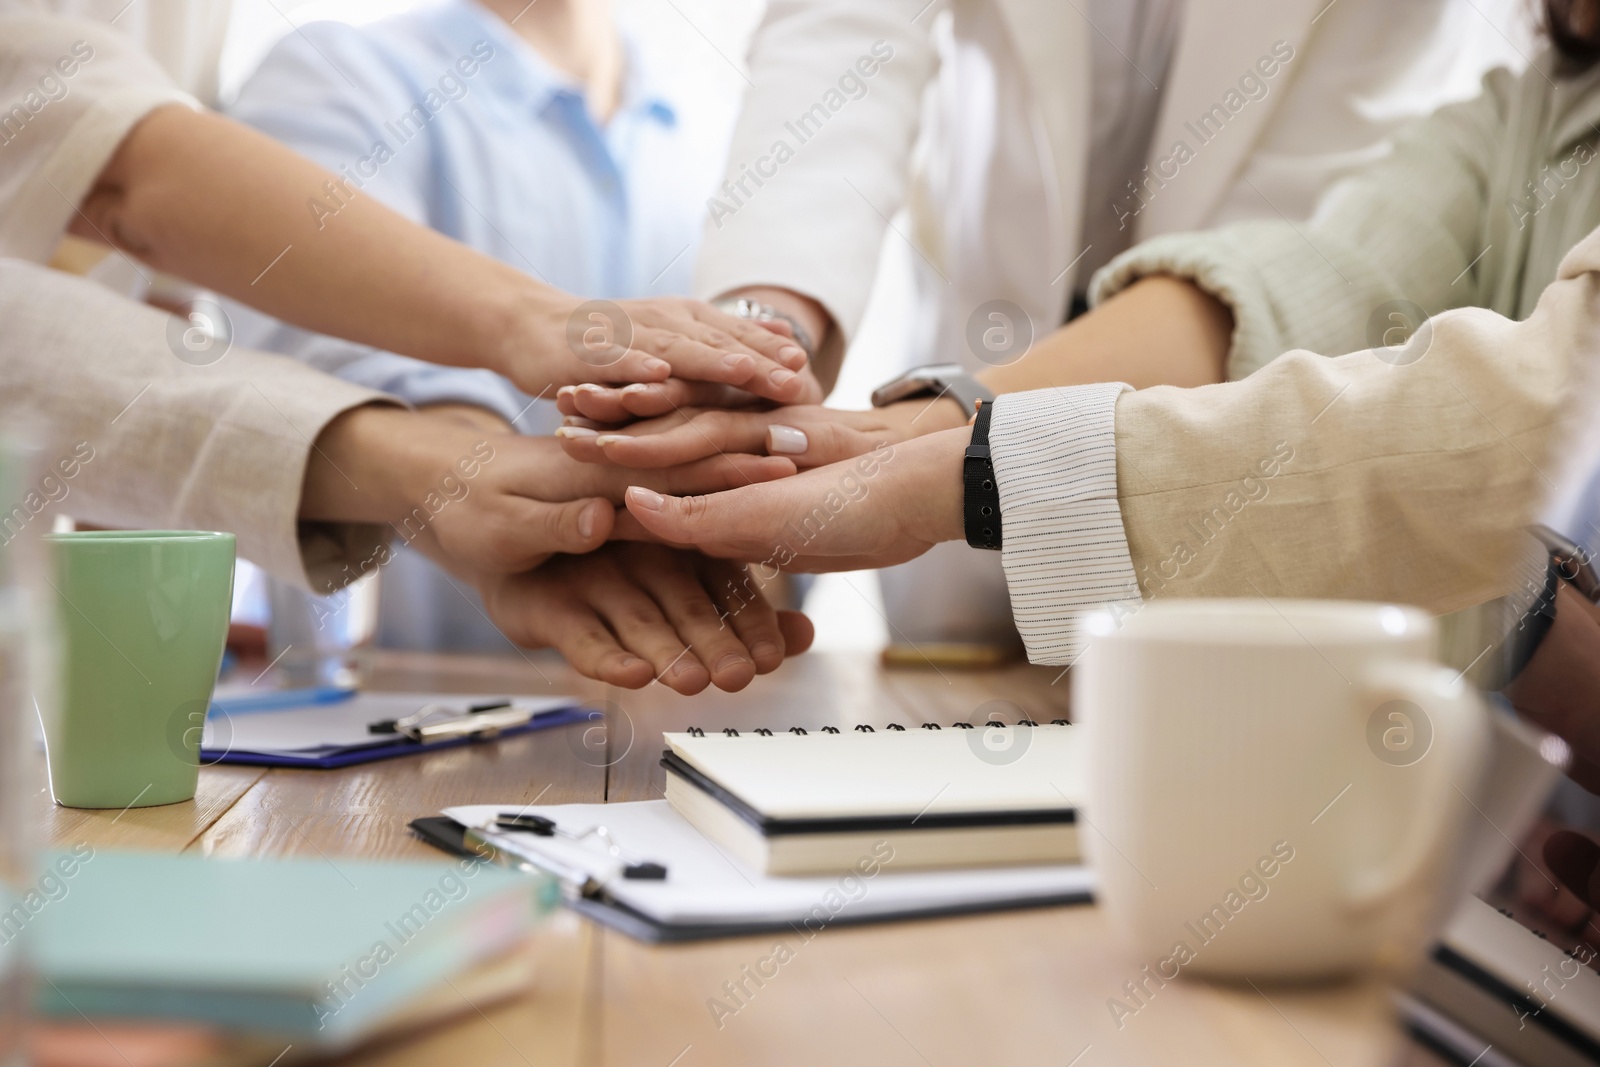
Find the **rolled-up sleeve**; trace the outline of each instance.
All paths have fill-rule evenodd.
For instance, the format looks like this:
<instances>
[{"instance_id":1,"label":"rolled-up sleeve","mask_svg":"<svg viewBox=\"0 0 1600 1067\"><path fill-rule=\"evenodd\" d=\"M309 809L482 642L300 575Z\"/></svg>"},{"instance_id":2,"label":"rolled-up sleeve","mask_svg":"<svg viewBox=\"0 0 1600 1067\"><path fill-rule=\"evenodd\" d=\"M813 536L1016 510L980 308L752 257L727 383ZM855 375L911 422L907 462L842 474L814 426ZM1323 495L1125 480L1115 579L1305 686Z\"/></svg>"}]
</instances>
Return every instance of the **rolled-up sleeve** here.
<instances>
[{"instance_id":1,"label":"rolled-up sleeve","mask_svg":"<svg viewBox=\"0 0 1600 1067\"><path fill-rule=\"evenodd\" d=\"M990 447L999 489L1003 527L1002 558L1015 619L1031 662L1068 665L1082 648L1076 616L1086 608L1140 597L1118 501L1115 410L1118 397L1130 387L1122 383L1101 383L1001 395L995 401L990 430Z\"/></svg>"},{"instance_id":2,"label":"rolled-up sleeve","mask_svg":"<svg viewBox=\"0 0 1600 1067\"><path fill-rule=\"evenodd\" d=\"M162 105L199 106L142 49L111 26L96 22L35 13L0 15L0 149L0 256L45 263L55 250L85 195L129 131L146 115Z\"/></svg>"},{"instance_id":3,"label":"rolled-up sleeve","mask_svg":"<svg viewBox=\"0 0 1600 1067\"><path fill-rule=\"evenodd\" d=\"M1230 308L1236 324L1225 373L1230 381L1245 378L1292 348L1336 355L1374 347L1369 331L1374 312L1395 300L1417 305L1431 315L1453 307L1490 305L1490 293L1479 291L1475 265L1488 276L1489 266L1512 251L1486 231L1486 220L1506 214L1488 201L1488 169L1502 156L1514 76L1498 69L1486 76L1481 96L1443 108L1398 138L1392 155L1331 187L1307 224L1278 219L1241 223L1206 232L1163 235L1141 243L1099 270L1091 282L1090 301L1097 305L1143 277L1160 274L1186 278Z\"/></svg>"}]
</instances>

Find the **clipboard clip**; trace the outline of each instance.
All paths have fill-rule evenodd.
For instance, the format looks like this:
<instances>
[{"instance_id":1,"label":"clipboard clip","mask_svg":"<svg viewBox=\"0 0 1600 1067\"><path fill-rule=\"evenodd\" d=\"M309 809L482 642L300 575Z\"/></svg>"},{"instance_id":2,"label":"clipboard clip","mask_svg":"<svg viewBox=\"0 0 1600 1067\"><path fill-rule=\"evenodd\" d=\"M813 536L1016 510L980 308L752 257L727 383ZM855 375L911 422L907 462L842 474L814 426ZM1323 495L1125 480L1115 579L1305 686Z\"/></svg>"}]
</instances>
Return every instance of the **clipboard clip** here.
<instances>
[{"instance_id":1,"label":"clipboard clip","mask_svg":"<svg viewBox=\"0 0 1600 1067\"><path fill-rule=\"evenodd\" d=\"M493 827L500 832L524 832L543 837L562 837L581 845L593 840L598 841L609 857L621 863L621 876L627 880L665 880L668 872L665 865L638 856L624 849L605 825L596 825L580 833L563 830L550 818L526 812L500 812Z\"/></svg>"},{"instance_id":2,"label":"clipboard clip","mask_svg":"<svg viewBox=\"0 0 1600 1067\"><path fill-rule=\"evenodd\" d=\"M523 725L531 721L537 712L527 707L518 707L509 700L500 700L471 705L464 709L436 703L425 705L415 713L399 719L379 720L368 724L369 734L399 734L419 743L467 737L492 738L503 730Z\"/></svg>"}]
</instances>

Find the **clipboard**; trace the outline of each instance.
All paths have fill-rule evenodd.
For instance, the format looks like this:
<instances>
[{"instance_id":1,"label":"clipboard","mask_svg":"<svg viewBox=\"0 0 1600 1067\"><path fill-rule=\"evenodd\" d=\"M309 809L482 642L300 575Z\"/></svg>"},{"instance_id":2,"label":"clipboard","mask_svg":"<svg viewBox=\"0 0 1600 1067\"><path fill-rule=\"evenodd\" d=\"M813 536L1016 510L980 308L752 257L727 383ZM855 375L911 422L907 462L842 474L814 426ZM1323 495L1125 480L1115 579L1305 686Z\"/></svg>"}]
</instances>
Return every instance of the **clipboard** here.
<instances>
[{"instance_id":1,"label":"clipboard","mask_svg":"<svg viewBox=\"0 0 1600 1067\"><path fill-rule=\"evenodd\" d=\"M824 928L1086 903L1092 901L1094 874L1080 865L1059 865L978 870L893 872L892 860L881 865L881 872L846 883L847 871L820 878L774 878L741 868L739 862L702 836L663 800L594 805L482 806L449 809L440 816L415 820L408 825L423 840L451 854L556 877L562 884L565 906L585 917L644 943L675 943L768 933L795 934L807 939ZM574 841L597 822L607 825L628 854L619 860L597 855L581 860ZM494 830L497 814L548 819L569 831L554 839ZM634 881L619 875L621 868L644 859L666 868L666 878ZM838 897L828 892L840 885L872 885L870 891L835 907Z\"/></svg>"},{"instance_id":2,"label":"clipboard","mask_svg":"<svg viewBox=\"0 0 1600 1067\"><path fill-rule=\"evenodd\" d=\"M480 694L385 693L348 693L335 699L313 692L304 703L275 696L215 701L205 721L200 750L201 765L229 764L316 769L331 769L476 744L550 728L599 721L604 713L580 705L574 697L509 697L492 700ZM481 717L481 729L422 740L373 729L386 721L391 725L430 705L460 708L460 720L477 726L479 718L466 712L468 708L493 704L494 712ZM526 714L507 715L514 708Z\"/></svg>"}]
</instances>

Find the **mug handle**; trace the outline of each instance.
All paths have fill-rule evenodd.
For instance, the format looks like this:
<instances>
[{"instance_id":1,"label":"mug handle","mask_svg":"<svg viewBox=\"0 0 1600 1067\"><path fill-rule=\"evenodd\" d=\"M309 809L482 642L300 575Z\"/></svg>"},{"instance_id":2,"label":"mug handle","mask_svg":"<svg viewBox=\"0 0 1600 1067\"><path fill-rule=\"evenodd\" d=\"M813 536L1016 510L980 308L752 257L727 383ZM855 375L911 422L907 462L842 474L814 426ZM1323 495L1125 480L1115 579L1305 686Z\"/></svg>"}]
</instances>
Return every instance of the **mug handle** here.
<instances>
[{"instance_id":1,"label":"mug handle","mask_svg":"<svg viewBox=\"0 0 1600 1067\"><path fill-rule=\"evenodd\" d=\"M1430 750L1408 768L1415 771L1412 801L1418 811L1387 862L1372 870L1358 873L1346 886L1346 905L1356 911L1383 905L1397 892L1411 885L1426 869L1444 843L1459 802L1456 781L1475 782L1489 748L1486 712L1476 692L1454 671L1427 663L1384 663L1370 672L1361 685L1361 707L1374 707L1386 700L1406 700L1418 706L1432 727Z\"/></svg>"}]
</instances>

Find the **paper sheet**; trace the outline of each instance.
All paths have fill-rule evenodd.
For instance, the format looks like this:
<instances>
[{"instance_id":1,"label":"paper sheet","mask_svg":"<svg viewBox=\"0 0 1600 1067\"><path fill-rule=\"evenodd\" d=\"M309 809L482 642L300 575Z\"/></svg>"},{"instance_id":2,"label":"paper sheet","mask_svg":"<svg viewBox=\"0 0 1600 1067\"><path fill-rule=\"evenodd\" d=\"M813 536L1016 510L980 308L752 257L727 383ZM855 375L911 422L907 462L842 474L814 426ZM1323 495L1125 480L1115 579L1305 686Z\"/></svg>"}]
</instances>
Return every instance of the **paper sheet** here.
<instances>
[{"instance_id":1,"label":"paper sheet","mask_svg":"<svg viewBox=\"0 0 1600 1067\"><path fill-rule=\"evenodd\" d=\"M565 867L576 867L601 880L612 898L657 921L672 924L734 924L758 922L830 922L845 915L861 917L966 905L1057 898L1094 890L1094 875L1083 866L1039 866L946 871L894 871L893 860L866 854L862 859L871 876L851 866L829 876L771 877L748 870L704 836L662 800L608 804L463 806L446 809L443 814L482 832L497 848L532 859L546 857ZM604 825L629 862L652 861L666 865L669 876L663 881L625 880L619 876L620 864L596 842L580 843L563 838L493 830L495 819L503 811L542 815L573 834Z\"/></svg>"}]
</instances>

